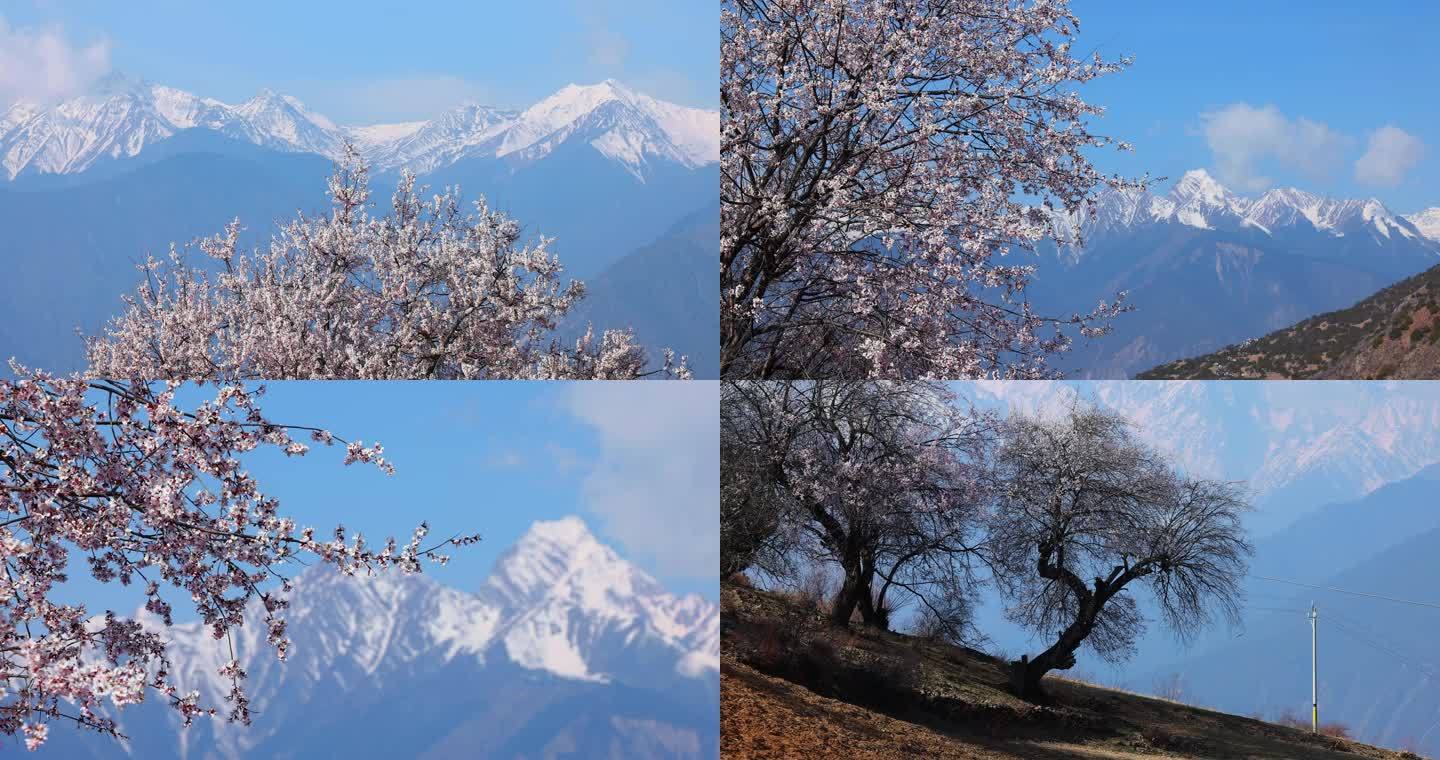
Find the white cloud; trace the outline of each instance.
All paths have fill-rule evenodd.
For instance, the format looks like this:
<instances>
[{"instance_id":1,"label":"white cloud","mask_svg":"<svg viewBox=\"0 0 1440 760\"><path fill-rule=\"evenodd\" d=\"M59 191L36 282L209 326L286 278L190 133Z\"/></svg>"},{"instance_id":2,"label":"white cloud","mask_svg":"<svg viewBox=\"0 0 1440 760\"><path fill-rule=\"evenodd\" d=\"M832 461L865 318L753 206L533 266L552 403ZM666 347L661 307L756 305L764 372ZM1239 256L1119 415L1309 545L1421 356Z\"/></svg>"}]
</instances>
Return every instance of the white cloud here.
<instances>
[{"instance_id":1,"label":"white cloud","mask_svg":"<svg viewBox=\"0 0 1440 760\"><path fill-rule=\"evenodd\" d=\"M608 28L602 27L590 29L589 37L590 54L589 59L591 65L608 69L618 69L623 67L629 52L629 44L624 36Z\"/></svg>"},{"instance_id":2,"label":"white cloud","mask_svg":"<svg viewBox=\"0 0 1440 760\"><path fill-rule=\"evenodd\" d=\"M1272 184L1271 178L1263 174L1262 164L1268 161L1299 171L1316 180L1325 178L1338 166L1352 139L1334 131L1324 124L1304 118L1288 119L1273 104L1258 108L1245 103L1235 103L1201 114L1202 132L1212 153L1216 173L1222 181L1245 191L1264 190Z\"/></svg>"},{"instance_id":3,"label":"white cloud","mask_svg":"<svg viewBox=\"0 0 1440 760\"><path fill-rule=\"evenodd\" d=\"M611 0L577 0L576 5L579 16L585 27L590 64L609 73L615 73L623 68L628 57L630 45L628 39L622 34L616 31L610 21L620 11Z\"/></svg>"},{"instance_id":4,"label":"white cloud","mask_svg":"<svg viewBox=\"0 0 1440 760\"><path fill-rule=\"evenodd\" d=\"M560 475L569 475L577 470L587 462L575 449L553 443L546 443L545 452L550 456L552 464Z\"/></svg>"},{"instance_id":5,"label":"white cloud","mask_svg":"<svg viewBox=\"0 0 1440 760\"><path fill-rule=\"evenodd\" d=\"M600 519L604 532L620 542L628 551L654 559L658 570L698 578L712 578L718 569L719 537L718 382L579 382L567 389L566 408L597 431L600 439L599 456L581 484L586 508Z\"/></svg>"},{"instance_id":6,"label":"white cloud","mask_svg":"<svg viewBox=\"0 0 1440 760\"><path fill-rule=\"evenodd\" d=\"M1421 161L1426 152L1426 147L1420 139L1395 126L1386 125L1370 133L1366 152L1354 163L1356 181L1371 185L1392 186L1399 184L1407 172Z\"/></svg>"},{"instance_id":7,"label":"white cloud","mask_svg":"<svg viewBox=\"0 0 1440 760\"><path fill-rule=\"evenodd\" d=\"M485 466L490 469L517 469L526 465L527 461L519 452L510 449L491 452L485 461Z\"/></svg>"},{"instance_id":8,"label":"white cloud","mask_svg":"<svg viewBox=\"0 0 1440 760\"><path fill-rule=\"evenodd\" d=\"M4 18L0 16L0 109L21 101L45 104L78 94L110 70L110 47L108 41L102 40L86 46L71 45L59 27L42 29L10 27Z\"/></svg>"}]
</instances>

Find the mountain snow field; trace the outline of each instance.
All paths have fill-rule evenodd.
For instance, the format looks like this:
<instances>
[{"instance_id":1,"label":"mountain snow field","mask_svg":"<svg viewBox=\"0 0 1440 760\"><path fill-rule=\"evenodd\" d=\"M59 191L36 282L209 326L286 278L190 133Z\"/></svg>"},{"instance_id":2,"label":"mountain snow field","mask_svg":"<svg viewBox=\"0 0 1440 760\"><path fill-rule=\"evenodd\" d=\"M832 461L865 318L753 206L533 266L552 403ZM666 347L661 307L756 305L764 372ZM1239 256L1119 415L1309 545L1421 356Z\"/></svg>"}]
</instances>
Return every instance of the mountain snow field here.
<instances>
[{"instance_id":1,"label":"mountain snow field","mask_svg":"<svg viewBox=\"0 0 1440 760\"><path fill-rule=\"evenodd\" d=\"M634 91L611 79L592 85L570 85L520 112L469 104L460 105L431 120L410 123L342 126L311 110L295 98L266 89L244 103L232 104L120 75L110 75L85 94L46 108L24 102L13 104L0 118L0 166L10 181L27 174L77 174L103 160L135 157L148 147L189 129L204 129L266 148L337 158L348 140L380 171L406 169L422 174L470 157L519 157L533 162L574 133L583 133L594 150L639 175L649 161L664 160L695 168L719 161L719 112L673 105Z\"/></svg>"}]
</instances>

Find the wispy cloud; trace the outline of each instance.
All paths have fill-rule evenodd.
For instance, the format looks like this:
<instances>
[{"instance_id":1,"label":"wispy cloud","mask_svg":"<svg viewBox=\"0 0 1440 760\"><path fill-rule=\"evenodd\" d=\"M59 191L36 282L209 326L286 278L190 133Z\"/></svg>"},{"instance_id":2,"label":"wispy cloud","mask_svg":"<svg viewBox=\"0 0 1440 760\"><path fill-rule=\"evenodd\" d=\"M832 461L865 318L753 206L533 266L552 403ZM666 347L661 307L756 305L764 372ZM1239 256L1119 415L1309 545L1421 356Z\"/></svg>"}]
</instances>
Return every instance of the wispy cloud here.
<instances>
[{"instance_id":1,"label":"wispy cloud","mask_svg":"<svg viewBox=\"0 0 1440 760\"><path fill-rule=\"evenodd\" d=\"M561 475L568 475L574 473L587 463L586 459L579 454L575 449L553 443L549 443L544 447L557 473Z\"/></svg>"},{"instance_id":2,"label":"wispy cloud","mask_svg":"<svg viewBox=\"0 0 1440 760\"><path fill-rule=\"evenodd\" d=\"M653 558L659 569L696 578L712 578L718 566L719 467L718 462L718 383L695 382L685 383L577 383L569 388L565 406L570 412L596 429L600 440L598 458L581 483L587 509L599 518L604 530L632 552Z\"/></svg>"},{"instance_id":3,"label":"wispy cloud","mask_svg":"<svg viewBox=\"0 0 1440 760\"><path fill-rule=\"evenodd\" d=\"M586 31L589 63L607 75L619 74L623 70L629 56L630 44L627 38L615 29L612 20L620 9L613 0L576 0L575 4L578 15Z\"/></svg>"},{"instance_id":4,"label":"wispy cloud","mask_svg":"<svg viewBox=\"0 0 1440 760\"><path fill-rule=\"evenodd\" d=\"M1400 184L1406 174L1423 159L1427 151L1425 144L1417 137L1395 126L1386 125L1370 133L1366 151L1354 164L1356 180L1365 184L1383 186L1392 186Z\"/></svg>"},{"instance_id":5,"label":"wispy cloud","mask_svg":"<svg viewBox=\"0 0 1440 760\"><path fill-rule=\"evenodd\" d=\"M528 462L522 454L512 449L505 449L490 452L485 459L485 466L490 469L516 469L526 466Z\"/></svg>"},{"instance_id":6,"label":"wispy cloud","mask_svg":"<svg viewBox=\"0 0 1440 760\"><path fill-rule=\"evenodd\" d=\"M0 109L21 101L50 103L82 92L110 70L110 44L103 39L87 45L79 45L66 39L63 29L57 26L44 28L13 28L0 16Z\"/></svg>"},{"instance_id":7,"label":"wispy cloud","mask_svg":"<svg viewBox=\"0 0 1440 760\"><path fill-rule=\"evenodd\" d=\"M1257 107L1244 103L1235 103L1201 114L1201 131L1212 153L1216 174L1226 183L1246 191L1264 190L1272 184L1271 178L1263 174L1263 164L1272 161L1281 166L1299 171L1316 180L1328 177L1343 160L1343 155L1353 140L1322 123L1302 117L1290 119L1273 105Z\"/></svg>"}]
</instances>

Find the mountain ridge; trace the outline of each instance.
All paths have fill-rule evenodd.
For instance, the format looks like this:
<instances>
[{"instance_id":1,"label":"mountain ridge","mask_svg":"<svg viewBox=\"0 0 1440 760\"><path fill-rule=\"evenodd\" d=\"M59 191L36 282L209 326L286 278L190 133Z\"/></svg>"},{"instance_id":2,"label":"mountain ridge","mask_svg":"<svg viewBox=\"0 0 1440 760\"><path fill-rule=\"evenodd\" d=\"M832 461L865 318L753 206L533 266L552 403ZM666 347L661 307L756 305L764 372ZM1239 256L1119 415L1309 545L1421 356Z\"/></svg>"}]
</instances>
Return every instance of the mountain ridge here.
<instances>
[{"instance_id":1,"label":"mountain ridge","mask_svg":"<svg viewBox=\"0 0 1440 760\"><path fill-rule=\"evenodd\" d=\"M494 568L474 593L449 587L428 576L389 572L361 577L315 567L297 575L287 596L288 659L281 664L268 642L257 601L246 609L246 624L232 632L236 656L245 672L256 723L248 727L208 718L183 731L173 710L153 700L119 711L120 730L132 738L123 743L90 734L52 734L51 756L219 758L331 756L337 736L352 736L361 746L397 745L413 756L451 756L457 745L496 755L534 757L552 742L580 741L583 746L629 746L636 756L712 757L713 727L702 717L717 698L719 673L718 605L695 594L677 596L597 539L577 516L536 523L497 559ZM216 672L230 659L229 648L198 621L167 627L143 608L134 618L165 636L180 689L197 689L204 704L222 707L230 684ZM408 727L392 726L377 736L374 720L395 699L407 704L424 698L424 716ZM687 752L670 754L645 747L673 745L678 735Z\"/></svg>"},{"instance_id":2,"label":"mountain ridge","mask_svg":"<svg viewBox=\"0 0 1440 760\"><path fill-rule=\"evenodd\" d=\"M1214 352L1159 364L1136 375L1141 380L1187 379L1440 379L1440 264L1382 289L1348 307L1310 317L1284 328L1226 346Z\"/></svg>"},{"instance_id":3,"label":"mountain ridge","mask_svg":"<svg viewBox=\"0 0 1440 760\"><path fill-rule=\"evenodd\" d=\"M609 123L584 135L593 149L642 178L647 161L673 162L692 169L718 162L719 112L673 104L639 93L610 78L593 85L570 84L526 109L515 111L468 103L460 104L429 120L397 124L339 125L290 96L267 89L237 105L121 75L110 75L83 94L46 107L27 102L15 103L0 116L0 166L12 182L25 175L72 174L86 171L101 160L132 157L186 129L204 129L273 149L339 158L343 144L352 142L379 171L410 169L421 175L471 156L501 158L524 151L544 155L543 142L564 140L558 134L575 128L601 109L613 112Z\"/></svg>"},{"instance_id":4,"label":"mountain ridge","mask_svg":"<svg viewBox=\"0 0 1440 760\"><path fill-rule=\"evenodd\" d=\"M1053 358L1054 369L1068 377L1121 379L1172 360L1204 354L1353 303L1376 291L1440 263L1440 242L1424 236L1412 220L1394 213L1376 199L1334 199L1294 188L1276 188L1254 198L1236 194L1201 170L1191 170L1164 190L1153 186L1110 188L1069 210L1047 209L1050 237L1036 245L1035 274L1026 290L1036 313L1059 315L1084 314L1122 290L1134 312L1114 317L1108 335L1077 338L1071 350Z\"/></svg>"},{"instance_id":5,"label":"mountain ridge","mask_svg":"<svg viewBox=\"0 0 1440 760\"><path fill-rule=\"evenodd\" d=\"M1173 223L1205 230L1238 230L1248 228L1271 237L1284 228L1302 227L1337 238L1363 231L1373 236L1374 241L1388 240L1394 235L1421 242L1439 259L1440 250L1411 218L1392 213L1378 198L1352 199L1331 198L1292 187L1273 188L1254 198L1237 195L1209 175L1204 169L1187 170L1165 195L1155 195L1148 189L1128 188L1108 189L1073 210L1051 210L1052 237L1063 246L1074 246L1077 232L1110 231L1154 223ZM1440 208L1414 215L1429 225L1432 214L1440 220ZM1074 251L1076 259L1083 251Z\"/></svg>"}]
</instances>

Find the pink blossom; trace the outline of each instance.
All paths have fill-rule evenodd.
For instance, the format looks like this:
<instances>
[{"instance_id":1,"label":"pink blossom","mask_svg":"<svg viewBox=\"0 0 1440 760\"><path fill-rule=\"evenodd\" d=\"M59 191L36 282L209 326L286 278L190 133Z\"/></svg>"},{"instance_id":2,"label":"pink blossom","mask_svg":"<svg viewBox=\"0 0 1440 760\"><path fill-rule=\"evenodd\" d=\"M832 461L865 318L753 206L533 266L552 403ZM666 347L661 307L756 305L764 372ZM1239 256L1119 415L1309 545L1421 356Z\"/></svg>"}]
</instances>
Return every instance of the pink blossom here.
<instances>
[{"instance_id":1,"label":"pink blossom","mask_svg":"<svg viewBox=\"0 0 1440 760\"><path fill-rule=\"evenodd\" d=\"M267 639L282 660L287 651L283 599L263 589L302 554L354 574L393 568L418 573L423 560L440 560L439 548L470 544L476 537L457 537L422 546L425 525L401 548L390 538L383 552L372 551L362 537L337 526L331 541L317 541L314 530L278 514L279 502L265 494L240 462L244 454L267 445L298 457L309 451L291 437L315 429L276 423L264 417L256 402L263 391L234 386L219 389L215 398L186 411L175 406L172 386L57 378L18 369L20 381L0 381L0 562L6 571L0 577L0 735L24 733L28 748L39 747L47 737L47 719L66 718L79 727L116 735L116 721L100 708L105 699L117 708L143 701L150 691L177 709L187 725L197 716L215 713L171 679L164 638L152 629L109 612L101 616L56 600L75 552L98 582L144 583L144 607L163 627L172 624L167 591L192 599L196 612L219 640L244 623L242 612L252 598L263 602ZM249 722L243 670L232 661L219 671L231 681L229 721ZM393 471L378 445L339 441L347 447L346 459ZM339 439L327 433L312 438L325 446Z\"/></svg>"},{"instance_id":2,"label":"pink blossom","mask_svg":"<svg viewBox=\"0 0 1440 760\"><path fill-rule=\"evenodd\" d=\"M1076 57L1070 49L1078 24L1064 0L886 0L724 0L721 4L721 362L724 376L759 378L908 378L1037 377L1053 374L1045 359L1070 346L1069 330L1096 336L1123 307L1100 300L1091 314L1045 316L1032 312L1025 293L1034 269L1014 257L1049 233L1044 206L1078 204L1100 184L1127 184L1096 172L1086 151L1117 142L1090 133L1088 121L1102 110L1080 99L1074 87L1121 68L1126 63Z\"/></svg>"},{"instance_id":3,"label":"pink blossom","mask_svg":"<svg viewBox=\"0 0 1440 760\"><path fill-rule=\"evenodd\" d=\"M102 336L86 340L91 374L100 377L198 379L229 381L252 379L630 379L649 374L689 377L684 358L667 351L656 369L628 330L591 331L567 345L552 333L584 295L583 283L562 284L563 269L546 241L520 247L520 224L480 200L464 211L457 188L426 198L410 173L403 176L393 196L389 215L372 217L367 169L351 145L330 181L331 213L315 217L300 216L286 224L265 248L249 253L238 250L240 222L231 222L222 234L198 241L199 249L221 265L213 275L172 248L166 265L151 258L141 268L146 277L133 296L126 296L127 310L109 323Z\"/></svg>"}]
</instances>

